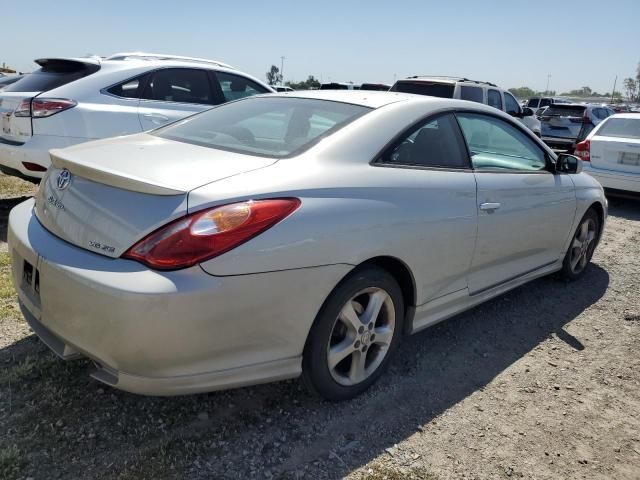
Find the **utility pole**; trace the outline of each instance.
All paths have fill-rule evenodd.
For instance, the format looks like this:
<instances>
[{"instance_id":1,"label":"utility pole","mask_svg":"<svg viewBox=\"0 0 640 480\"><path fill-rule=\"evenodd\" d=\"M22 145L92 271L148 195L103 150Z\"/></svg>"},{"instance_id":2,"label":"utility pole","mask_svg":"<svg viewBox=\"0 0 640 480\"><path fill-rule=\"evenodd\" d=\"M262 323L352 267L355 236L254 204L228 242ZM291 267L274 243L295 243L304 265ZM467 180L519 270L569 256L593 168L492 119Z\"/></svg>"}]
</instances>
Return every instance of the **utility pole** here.
<instances>
[{"instance_id":1,"label":"utility pole","mask_svg":"<svg viewBox=\"0 0 640 480\"><path fill-rule=\"evenodd\" d=\"M285 56L281 56L281 67L280 71L281 79L281 84L285 85L284 84L284 64Z\"/></svg>"},{"instance_id":2,"label":"utility pole","mask_svg":"<svg viewBox=\"0 0 640 480\"><path fill-rule=\"evenodd\" d=\"M547 82L545 91L545 95L549 95L549 84L551 76L551 74L548 74L547 77Z\"/></svg>"},{"instance_id":3,"label":"utility pole","mask_svg":"<svg viewBox=\"0 0 640 480\"><path fill-rule=\"evenodd\" d=\"M611 97L611 102L613 105L614 101L614 97L615 91L617 80L617 74L614 81L614 84Z\"/></svg>"}]
</instances>

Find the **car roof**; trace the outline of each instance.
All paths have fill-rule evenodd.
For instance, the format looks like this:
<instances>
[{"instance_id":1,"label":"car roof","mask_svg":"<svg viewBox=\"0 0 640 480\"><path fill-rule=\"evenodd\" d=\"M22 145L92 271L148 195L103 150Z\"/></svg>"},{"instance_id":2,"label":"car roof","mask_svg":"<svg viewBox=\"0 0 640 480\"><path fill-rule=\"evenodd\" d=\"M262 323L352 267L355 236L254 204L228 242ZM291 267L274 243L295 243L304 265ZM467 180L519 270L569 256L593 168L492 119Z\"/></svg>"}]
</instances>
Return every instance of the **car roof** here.
<instances>
[{"instance_id":1,"label":"car roof","mask_svg":"<svg viewBox=\"0 0 640 480\"><path fill-rule=\"evenodd\" d=\"M305 91L283 92L268 94L268 96L275 96L287 98L303 98L323 100L354 104L376 109L387 105L401 102L431 104L435 110L443 106L448 106L488 112L498 114L504 113L492 107L480 103L463 100L435 97L416 94L388 91L356 90L307 90Z\"/></svg>"},{"instance_id":2,"label":"car roof","mask_svg":"<svg viewBox=\"0 0 640 480\"><path fill-rule=\"evenodd\" d=\"M396 92L361 90L301 90L303 91L285 92L270 95L277 96L315 99L332 101L359 105L375 109L389 104L401 101L413 100L417 100L421 98L429 99L429 97Z\"/></svg>"},{"instance_id":3,"label":"car roof","mask_svg":"<svg viewBox=\"0 0 640 480\"><path fill-rule=\"evenodd\" d=\"M619 118L636 119L640 119L640 113L628 112L626 113L620 113L614 114L608 117L609 118Z\"/></svg>"},{"instance_id":4,"label":"car roof","mask_svg":"<svg viewBox=\"0 0 640 480\"><path fill-rule=\"evenodd\" d=\"M475 80L464 77L448 76L426 75L416 75L398 80L398 82L409 81L423 81L443 83L451 84L462 83L469 83L479 85L485 85L493 87L501 88L491 82Z\"/></svg>"}]
</instances>

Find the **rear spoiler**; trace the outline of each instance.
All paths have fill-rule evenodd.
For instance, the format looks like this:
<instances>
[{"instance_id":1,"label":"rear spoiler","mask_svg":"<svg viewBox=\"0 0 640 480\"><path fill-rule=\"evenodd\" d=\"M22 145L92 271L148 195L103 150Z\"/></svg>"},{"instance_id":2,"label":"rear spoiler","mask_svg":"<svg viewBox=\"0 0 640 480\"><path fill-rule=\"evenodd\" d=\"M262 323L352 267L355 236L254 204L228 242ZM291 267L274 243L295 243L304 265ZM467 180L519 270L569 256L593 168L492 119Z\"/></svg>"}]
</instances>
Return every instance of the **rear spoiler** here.
<instances>
[{"instance_id":1,"label":"rear spoiler","mask_svg":"<svg viewBox=\"0 0 640 480\"><path fill-rule=\"evenodd\" d=\"M101 63L101 59L98 57L88 57L84 58L45 58L35 59L34 62L44 69L48 67L53 68L58 67L62 69L80 70L84 69L92 73L100 69Z\"/></svg>"},{"instance_id":2,"label":"rear spoiler","mask_svg":"<svg viewBox=\"0 0 640 480\"><path fill-rule=\"evenodd\" d=\"M68 154L59 149L54 149L50 151L51 162L53 166L59 169L66 169L75 175L100 183L132 191L156 195L164 195L166 196L183 194L187 192L161 184L154 183L135 177L125 176L118 172L111 171L103 167L68 158Z\"/></svg>"}]
</instances>

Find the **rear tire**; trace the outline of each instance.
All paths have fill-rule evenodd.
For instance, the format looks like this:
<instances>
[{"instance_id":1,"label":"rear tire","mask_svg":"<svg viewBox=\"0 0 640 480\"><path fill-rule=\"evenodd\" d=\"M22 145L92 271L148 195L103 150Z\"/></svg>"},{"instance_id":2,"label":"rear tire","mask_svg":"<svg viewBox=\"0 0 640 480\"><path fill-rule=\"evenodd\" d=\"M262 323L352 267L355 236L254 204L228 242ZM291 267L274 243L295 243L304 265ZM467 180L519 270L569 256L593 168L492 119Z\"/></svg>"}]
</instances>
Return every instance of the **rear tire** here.
<instances>
[{"instance_id":1,"label":"rear tire","mask_svg":"<svg viewBox=\"0 0 640 480\"><path fill-rule=\"evenodd\" d=\"M596 212L591 208L585 214L581 220L575 232L565 256L561 272L561 276L566 280L571 281L578 279L583 275L589 264L593 255L598 239L600 232L600 221Z\"/></svg>"},{"instance_id":2,"label":"rear tire","mask_svg":"<svg viewBox=\"0 0 640 480\"><path fill-rule=\"evenodd\" d=\"M345 278L331 293L318 314L309 334L303 355L303 381L312 393L331 401L340 401L355 397L371 386L384 371L393 352L397 348L403 327L404 309L402 292L396 280L386 271L378 267L368 266L355 271Z\"/></svg>"}]
</instances>

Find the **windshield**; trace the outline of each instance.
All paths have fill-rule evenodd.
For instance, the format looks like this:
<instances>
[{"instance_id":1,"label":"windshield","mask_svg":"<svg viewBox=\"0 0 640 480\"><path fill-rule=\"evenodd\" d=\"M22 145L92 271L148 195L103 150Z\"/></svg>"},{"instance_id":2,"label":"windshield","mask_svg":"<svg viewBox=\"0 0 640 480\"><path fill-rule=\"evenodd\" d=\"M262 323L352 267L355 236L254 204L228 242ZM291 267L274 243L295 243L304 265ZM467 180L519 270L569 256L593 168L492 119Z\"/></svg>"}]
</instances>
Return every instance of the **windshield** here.
<instances>
[{"instance_id":1,"label":"windshield","mask_svg":"<svg viewBox=\"0 0 640 480\"><path fill-rule=\"evenodd\" d=\"M391 91L424 95L445 98L452 98L453 96L455 85L451 83L443 83L419 81L398 81L391 89Z\"/></svg>"},{"instance_id":2,"label":"windshield","mask_svg":"<svg viewBox=\"0 0 640 480\"><path fill-rule=\"evenodd\" d=\"M617 137L633 139L640 139L640 115L639 118L610 118L606 120L597 132L597 136L602 136Z\"/></svg>"},{"instance_id":3,"label":"windshield","mask_svg":"<svg viewBox=\"0 0 640 480\"><path fill-rule=\"evenodd\" d=\"M367 107L331 101L290 97L253 97L222 105L174 124L155 130L152 134L172 140L241 153L278 158L292 156L305 150L320 139L333 133L355 119L371 110Z\"/></svg>"}]
</instances>

